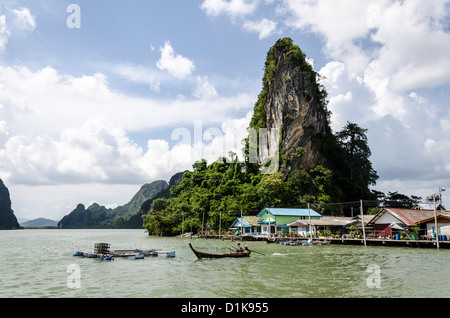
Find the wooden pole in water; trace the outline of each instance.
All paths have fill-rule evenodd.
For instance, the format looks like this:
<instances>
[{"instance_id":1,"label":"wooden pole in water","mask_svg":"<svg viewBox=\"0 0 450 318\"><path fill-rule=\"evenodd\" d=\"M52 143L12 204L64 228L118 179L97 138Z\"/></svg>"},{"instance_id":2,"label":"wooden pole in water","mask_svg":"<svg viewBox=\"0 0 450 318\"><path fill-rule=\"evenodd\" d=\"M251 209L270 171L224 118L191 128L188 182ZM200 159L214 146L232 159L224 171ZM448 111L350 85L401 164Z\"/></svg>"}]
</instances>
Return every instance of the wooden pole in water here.
<instances>
[{"instance_id":1,"label":"wooden pole in water","mask_svg":"<svg viewBox=\"0 0 450 318\"><path fill-rule=\"evenodd\" d=\"M219 211L219 239L221 239L221 211Z\"/></svg>"},{"instance_id":2,"label":"wooden pole in water","mask_svg":"<svg viewBox=\"0 0 450 318\"><path fill-rule=\"evenodd\" d=\"M437 245L437 249L439 249L440 248L439 243L439 239L437 217L436 197L436 196L437 195L433 194L434 207L434 211L435 227L436 239Z\"/></svg>"},{"instance_id":3,"label":"wooden pole in water","mask_svg":"<svg viewBox=\"0 0 450 318\"><path fill-rule=\"evenodd\" d=\"M242 238L243 225L243 221L242 208L240 211L240 217L241 229L240 234Z\"/></svg>"},{"instance_id":4,"label":"wooden pole in water","mask_svg":"<svg viewBox=\"0 0 450 318\"><path fill-rule=\"evenodd\" d=\"M363 202L364 201L360 200L360 206L361 220L363 228L363 232L364 246L367 246L366 243L365 225L364 221L363 206Z\"/></svg>"},{"instance_id":5,"label":"wooden pole in water","mask_svg":"<svg viewBox=\"0 0 450 318\"><path fill-rule=\"evenodd\" d=\"M274 235L276 238L277 234L277 228L276 215L272 215L274 216Z\"/></svg>"},{"instance_id":6,"label":"wooden pole in water","mask_svg":"<svg viewBox=\"0 0 450 318\"><path fill-rule=\"evenodd\" d=\"M204 220L205 212L203 212L202 221L202 236L204 236Z\"/></svg>"},{"instance_id":7,"label":"wooden pole in water","mask_svg":"<svg viewBox=\"0 0 450 318\"><path fill-rule=\"evenodd\" d=\"M311 217L310 212L310 203L308 203L308 210L309 222L309 226L310 240L312 241L313 238L312 233Z\"/></svg>"}]
</instances>

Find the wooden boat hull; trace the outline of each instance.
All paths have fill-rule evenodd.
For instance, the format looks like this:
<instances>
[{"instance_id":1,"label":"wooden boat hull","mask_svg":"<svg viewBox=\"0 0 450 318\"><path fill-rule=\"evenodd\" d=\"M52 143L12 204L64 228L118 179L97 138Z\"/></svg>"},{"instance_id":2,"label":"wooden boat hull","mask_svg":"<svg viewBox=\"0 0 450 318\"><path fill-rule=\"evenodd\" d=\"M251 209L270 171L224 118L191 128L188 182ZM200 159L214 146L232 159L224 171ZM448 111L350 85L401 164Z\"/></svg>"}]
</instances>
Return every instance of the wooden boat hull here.
<instances>
[{"instance_id":1,"label":"wooden boat hull","mask_svg":"<svg viewBox=\"0 0 450 318\"><path fill-rule=\"evenodd\" d=\"M208 253L202 252L195 250L192 246L190 242L189 245L191 249L197 257L198 259L209 258L234 258L249 257L251 253L251 251L236 252L230 253L224 253L220 254L214 253Z\"/></svg>"}]
</instances>

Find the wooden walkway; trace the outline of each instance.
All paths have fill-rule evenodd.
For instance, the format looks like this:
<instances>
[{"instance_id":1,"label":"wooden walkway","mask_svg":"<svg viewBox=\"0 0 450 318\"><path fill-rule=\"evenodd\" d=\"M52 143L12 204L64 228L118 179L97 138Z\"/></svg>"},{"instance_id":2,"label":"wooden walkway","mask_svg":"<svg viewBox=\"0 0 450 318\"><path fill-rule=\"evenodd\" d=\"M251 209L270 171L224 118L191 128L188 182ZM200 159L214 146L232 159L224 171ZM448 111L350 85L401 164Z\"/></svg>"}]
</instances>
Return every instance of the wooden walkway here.
<instances>
[{"instance_id":1,"label":"wooden walkway","mask_svg":"<svg viewBox=\"0 0 450 318\"><path fill-rule=\"evenodd\" d=\"M430 248L437 248L437 242L430 240L406 240L384 239L366 239L366 245L377 246L400 246L407 247ZM233 240L246 241L267 241L268 235L202 235L191 235L190 237L195 238L218 239L235 241ZM358 238L320 238L319 241L330 241L330 244L357 245L364 245L364 239ZM271 243L294 242L307 240L307 238L301 237L292 238L290 237L276 237L271 239L270 237ZM439 241L439 248L450 248L450 241Z\"/></svg>"},{"instance_id":2,"label":"wooden walkway","mask_svg":"<svg viewBox=\"0 0 450 318\"><path fill-rule=\"evenodd\" d=\"M374 246L399 246L406 247L429 248L437 248L437 242L429 240L405 240L383 239L366 239L366 244ZM330 238L331 244L357 245L364 245L364 239L352 239ZM450 241L439 241L439 248L450 248Z\"/></svg>"}]
</instances>

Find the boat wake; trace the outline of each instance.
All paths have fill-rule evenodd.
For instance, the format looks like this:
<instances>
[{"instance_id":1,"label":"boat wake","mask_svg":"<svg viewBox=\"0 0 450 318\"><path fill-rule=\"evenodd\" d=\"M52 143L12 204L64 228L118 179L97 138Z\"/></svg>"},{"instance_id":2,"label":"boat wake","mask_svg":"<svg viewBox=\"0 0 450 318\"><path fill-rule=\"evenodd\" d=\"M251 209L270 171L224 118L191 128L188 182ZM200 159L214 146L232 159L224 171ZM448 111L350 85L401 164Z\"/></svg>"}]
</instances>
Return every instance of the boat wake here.
<instances>
[{"instance_id":1,"label":"boat wake","mask_svg":"<svg viewBox=\"0 0 450 318\"><path fill-rule=\"evenodd\" d=\"M273 253L272 256L285 256L289 254L276 253Z\"/></svg>"}]
</instances>

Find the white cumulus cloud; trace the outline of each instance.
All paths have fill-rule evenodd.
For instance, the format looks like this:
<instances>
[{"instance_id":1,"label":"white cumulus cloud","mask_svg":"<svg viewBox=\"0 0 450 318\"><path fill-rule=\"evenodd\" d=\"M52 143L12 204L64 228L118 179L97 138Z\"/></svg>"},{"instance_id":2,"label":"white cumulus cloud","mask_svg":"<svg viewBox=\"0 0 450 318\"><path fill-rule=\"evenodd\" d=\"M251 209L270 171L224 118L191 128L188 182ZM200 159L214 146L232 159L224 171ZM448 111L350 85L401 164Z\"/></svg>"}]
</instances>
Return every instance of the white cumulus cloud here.
<instances>
[{"instance_id":1,"label":"white cumulus cloud","mask_svg":"<svg viewBox=\"0 0 450 318\"><path fill-rule=\"evenodd\" d=\"M249 31L255 32L259 34L259 39L263 39L271 35L275 32L277 25L278 24L274 21L270 20L266 18L264 18L258 21L248 21L243 24L243 28Z\"/></svg>"},{"instance_id":2,"label":"white cumulus cloud","mask_svg":"<svg viewBox=\"0 0 450 318\"><path fill-rule=\"evenodd\" d=\"M161 80L164 76L161 72L140 66L137 66L125 64L121 64L113 67L113 72L119 75L127 80L131 82L138 83L142 83L147 84L152 91L159 92L160 90Z\"/></svg>"},{"instance_id":3,"label":"white cumulus cloud","mask_svg":"<svg viewBox=\"0 0 450 318\"><path fill-rule=\"evenodd\" d=\"M256 9L259 1L257 0L204 0L200 7L210 16L215 17L223 14L227 15L232 18L241 17L253 13Z\"/></svg>"},{"instance_id":4,"label":"white cumulus cloud","mask_svg":"<svg viewBox=\"0 0 450 318\"><path fill-rule=\"evenodd\" d=\"M34 29L36 26L35 18L31 15L30 11L26 8L22 8L20 9L14 9L11 11L15 14L16 20L15 18L15 23L19 28L24 29L30 29L28 28Z\"/></svg>"},{"instance_id":5,"label":"white cumulus cloud","mask_svg":"<svg viewBox=\"0 0 450 318\"><path fill-rule=\"evenodd\" d=\"M169 41L160 49L161 53L161 58L157 63L157 67L162 70L167 70L171 74L177 78L182 79L189 75L195 70L195 66L193 62L187 58L175 53L173 48Z\"/></svg>"},{"instance_id":6,"label":"white cumulus cloud","mask_svg":"<svg viewBox=\"0 0 450 318\"><path fill-rule=\"evenodd\" d=\"M207 76L197 76L197 85L195 90L192 95L200 99L210 99L215 97L219 95L218 94L213 84L209 81Z\"/></svg>"},{"instance_id":7,"label":"white cumulus cloud","mask_svg":"<svg viewBox=\"0 0 450 318\"><path fill-rule=\"evenodd\" d=\"M278 28L278 23L273 17L261 17L258 19L250 19L250 17L256 15L260 8L271 6L267 10L275 15L277 11L278 11L274 5L275 1L271 0L267 0L263 1L259 0L204 0L200 7L210 17L214 18L223 15L229 17L232 22L242 26L243 30L258 34L260 40L264 39L274 34L279 32Z\"/></svg>"},{"instance_id":8,"label":"white cumulus cloud","mask_svg":"<svg viewBox=\"0 0 450 318\"><path fill-rule=\"evenodd\" d=\"M10 32L7 28L6 21L6 17L5 15L1 15L0 18L0 51L4 50L9 37L10 36Z\"/></svg>"}]
</instances>

